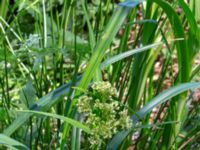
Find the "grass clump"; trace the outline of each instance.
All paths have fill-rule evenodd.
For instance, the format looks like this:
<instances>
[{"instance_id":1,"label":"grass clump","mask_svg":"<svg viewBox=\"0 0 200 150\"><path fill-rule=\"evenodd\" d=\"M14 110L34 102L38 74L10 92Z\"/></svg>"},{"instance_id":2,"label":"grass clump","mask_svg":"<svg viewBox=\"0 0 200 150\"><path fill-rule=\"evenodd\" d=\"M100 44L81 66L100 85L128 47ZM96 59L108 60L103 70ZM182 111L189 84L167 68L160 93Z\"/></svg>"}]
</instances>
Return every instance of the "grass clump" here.
<instances>
[{"instance_id":1,"label":"grass clump","mask_svg":"<svg viewBox=\"0 0 200 150\"><path fill-rule=\"evenodd\" d=\"M64 150L97 149L154 149L199 149L200 130L199 111L200 96L199 91L194 88L200 88L200 29L200 7L200 0L62 0L29 0L17 1L0 0L0 7L0 142L0 149L10 148L17 149L59 149Z\"/></svg>"}]
</instances>

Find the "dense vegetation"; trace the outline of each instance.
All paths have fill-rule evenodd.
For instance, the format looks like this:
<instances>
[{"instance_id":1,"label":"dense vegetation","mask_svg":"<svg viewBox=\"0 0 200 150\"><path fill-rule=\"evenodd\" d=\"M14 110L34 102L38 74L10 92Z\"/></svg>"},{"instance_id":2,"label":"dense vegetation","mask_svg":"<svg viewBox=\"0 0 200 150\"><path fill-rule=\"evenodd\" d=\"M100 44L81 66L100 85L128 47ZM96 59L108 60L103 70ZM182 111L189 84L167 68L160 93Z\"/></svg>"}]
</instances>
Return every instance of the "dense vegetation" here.
<instances>
[{"instance_id":1,"label":"dense vegetation","mask_svg":"<svg viewBox=\"0 0 200 150\"><path fill-rule=\"evenodd\" d=\"M0 7L0 142L0 149L71 149L75 150L84 149L122 149L200 149L200 143L200 81L200 0L125 0L43 0L0 0Z\"/></svg>"}]
</instances>

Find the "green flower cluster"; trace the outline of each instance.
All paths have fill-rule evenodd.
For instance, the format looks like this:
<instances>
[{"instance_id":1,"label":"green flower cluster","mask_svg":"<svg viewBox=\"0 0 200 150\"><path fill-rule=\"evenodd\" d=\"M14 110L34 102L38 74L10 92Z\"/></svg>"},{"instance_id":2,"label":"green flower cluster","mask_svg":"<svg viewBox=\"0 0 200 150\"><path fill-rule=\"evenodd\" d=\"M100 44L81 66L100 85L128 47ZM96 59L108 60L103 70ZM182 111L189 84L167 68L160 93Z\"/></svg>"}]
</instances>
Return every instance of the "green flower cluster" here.
<instances>
[{"instance_id":1,"label":"green flower cluster","mask_svg":"<svg viewBox=\"0 0 200 150\"><path fill-rule=\"evenodd\" d=\"M128 116L126 111L123 105L118 102L115 97L117 96L117 91L114 87L113 88L109 82L95 82L87 92L83 96L79 97L77 105L78 109L80 113L84 114L85 118L85 124L90 128L92 132L89 136L89 140L92 148L93 147L99 148L109 139L111 139L114 134L123 129L130 129L131 125L130 117Z\"/></svg>"}]
</instances>

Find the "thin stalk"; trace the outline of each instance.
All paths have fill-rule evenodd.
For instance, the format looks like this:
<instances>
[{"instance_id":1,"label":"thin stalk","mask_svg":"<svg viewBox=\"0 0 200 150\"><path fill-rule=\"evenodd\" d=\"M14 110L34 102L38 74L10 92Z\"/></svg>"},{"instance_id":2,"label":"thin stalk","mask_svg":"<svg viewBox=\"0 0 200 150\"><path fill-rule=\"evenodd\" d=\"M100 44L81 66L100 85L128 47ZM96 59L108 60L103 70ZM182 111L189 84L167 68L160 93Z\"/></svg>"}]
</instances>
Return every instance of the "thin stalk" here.
<instances>
[{"instance_id":1,"label":"thin stalk","mask_svg":"<svg viewBox=\"0 0 200 150\"><path fill-rule=\"evenodd\" d=\"M43 10L43 28L44 26L43 30L44 34L43 32L43 38L44 42L43 40L44 46L45 49L47 45L47 28L46 15L45 1L46 0L42 0L42 4L43 8L42 6Z\"/></svg>"}]
</instances>

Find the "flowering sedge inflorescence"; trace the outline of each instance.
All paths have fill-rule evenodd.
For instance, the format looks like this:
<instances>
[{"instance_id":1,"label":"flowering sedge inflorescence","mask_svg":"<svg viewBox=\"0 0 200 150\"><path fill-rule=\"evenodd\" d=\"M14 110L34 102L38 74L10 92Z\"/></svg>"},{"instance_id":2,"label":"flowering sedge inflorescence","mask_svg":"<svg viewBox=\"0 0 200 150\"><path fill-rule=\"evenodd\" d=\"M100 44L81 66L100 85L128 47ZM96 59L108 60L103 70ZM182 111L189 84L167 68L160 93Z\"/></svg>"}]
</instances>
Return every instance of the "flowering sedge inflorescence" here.
<instances>
[{"instance_id":1,"label":"flowering sedge inflorescence","mask_svg":"<svg viewBox=\"0 0 200 150\"><path fill-rule=\"evenodd\" d=\"M116 88L112 87L110 83L108 82L96 82L92 84L90 88L83 96L79 97L77 105L78 109L78 111L84 115L85 117L85 124L90 128L92 132L88 139L92 147L100 147L106 140L111 139L114 134L123 129L130 129L131 125L130 117L127 114L127 110L126 112L125 107L116 100L117 92Z\"/></svg>"}]
</instances>

